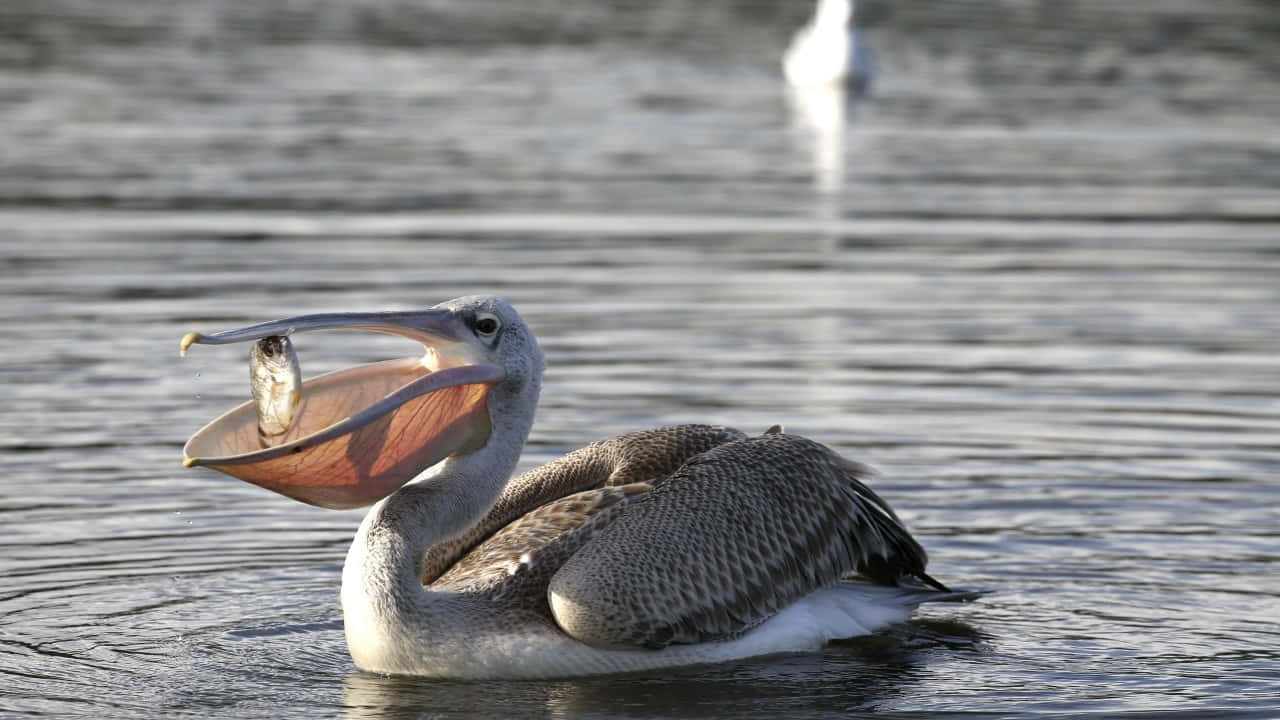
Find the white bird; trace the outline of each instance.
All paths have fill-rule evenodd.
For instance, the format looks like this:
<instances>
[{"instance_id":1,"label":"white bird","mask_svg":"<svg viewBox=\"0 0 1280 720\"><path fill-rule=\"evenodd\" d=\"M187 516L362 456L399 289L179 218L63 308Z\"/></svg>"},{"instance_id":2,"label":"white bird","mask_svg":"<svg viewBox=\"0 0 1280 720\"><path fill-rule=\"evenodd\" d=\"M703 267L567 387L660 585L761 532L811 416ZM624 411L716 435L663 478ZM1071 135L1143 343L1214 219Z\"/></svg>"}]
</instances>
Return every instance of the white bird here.
<instances>
[{"instance_id":1,"label":"white bird","mask_svg":"<svg viewBox=\"0 0 1280 720\"><path fill-rule=\"evenodd\" d=\"M856 0L818 0L813 17L809 23L797 31L783 58L784 75L791 85L801 87L847 85L858 93L868 88L873 72L871 54L867 45L855 28Z\"/></svg>"},{"instance_id":2,"label":"white bird","mask_svg":"<svg viewBox=\"0 0 1280 720\"><path fill-rule=\"evenodd\" d=\"M948 590L925 573L926 554L883 500L862 482L871 471L815 442L773 428L756 438L722 426L688 425L636 432L599 442L510 480L533 422L545 362L537 341L518 313L501 298L472 295L417 312L343 313L300 316L206 336L190 332L181 345L231 343L312 330L349 328L396 334L424 343L425 356L372 363L306 380L293 424L278 446L259 448L255 404L248 402L216 419L188 440L183 464L211 467L307 503L339 509L373 504L355 535L343 570L341 596L348 647L358 668L376 672L451 678L532 678L578 676L727 661L767 654L811 650L834 638L862 635L903 620L923 600L968 600L978 593Z\"/></svg>"}]
</instances>

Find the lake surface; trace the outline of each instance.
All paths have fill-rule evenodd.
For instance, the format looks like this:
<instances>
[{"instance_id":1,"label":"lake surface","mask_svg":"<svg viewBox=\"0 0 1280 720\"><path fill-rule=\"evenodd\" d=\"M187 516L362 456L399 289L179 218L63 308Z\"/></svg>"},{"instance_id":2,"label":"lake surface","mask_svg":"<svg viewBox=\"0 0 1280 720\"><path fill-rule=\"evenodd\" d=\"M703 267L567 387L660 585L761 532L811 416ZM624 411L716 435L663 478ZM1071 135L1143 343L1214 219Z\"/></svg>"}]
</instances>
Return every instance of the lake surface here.
<instances>
[{"instance_id":1,"label":"lake surface","mask_svg":"<svg viewBox=\"0 0 1280 720\"><path fill-rule=\"evenodd\" d=\"M880 72L869 98L789 97L776 61L808 2L273 2L34 0L0 6L0 385L0 716L788 718L850 715L1275 717L1280 700L1280 129L1280 19L1268 2L866 2L861 9ZM812 653L713 667L581 681L452 683L358 673L346 653L338 597L341 561L361 514L307 508L212 472L179 466L185 437L247 394L246 348L212 347L178 358L178 338L309 311L419 308L475 291L503 294L526 316L548 355L547 383L522 470L606 435L672 422L721 422L755 433L777 422L881 470L876 485L931 553L930 573L949 584L996 589L977 604L923 608L912 623ZM305 375L409 353L413 345L391 338L315 333L297 341Z\"/></svg>"}]
</instances>

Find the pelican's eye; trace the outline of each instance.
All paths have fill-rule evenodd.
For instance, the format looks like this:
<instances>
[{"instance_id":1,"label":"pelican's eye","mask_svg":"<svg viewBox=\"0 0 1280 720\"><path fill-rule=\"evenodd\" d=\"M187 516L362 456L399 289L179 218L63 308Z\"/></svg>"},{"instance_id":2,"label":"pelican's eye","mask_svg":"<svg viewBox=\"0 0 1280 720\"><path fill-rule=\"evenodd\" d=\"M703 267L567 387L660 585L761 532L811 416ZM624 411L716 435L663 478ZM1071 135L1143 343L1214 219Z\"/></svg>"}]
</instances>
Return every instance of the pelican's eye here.
<instances>
[{"instance_id":1,"label":"pelican's eye","mask_svg":"<svg viewBox=\"0 0 1280 720\"><path fill-rule=\"evenodd\" d=\"M490 339L494 337L501 327L501 323L497 316L489 313L478 313L475 318L473 327L478 336L484 339Z\"/></svg>"}]
</instances>

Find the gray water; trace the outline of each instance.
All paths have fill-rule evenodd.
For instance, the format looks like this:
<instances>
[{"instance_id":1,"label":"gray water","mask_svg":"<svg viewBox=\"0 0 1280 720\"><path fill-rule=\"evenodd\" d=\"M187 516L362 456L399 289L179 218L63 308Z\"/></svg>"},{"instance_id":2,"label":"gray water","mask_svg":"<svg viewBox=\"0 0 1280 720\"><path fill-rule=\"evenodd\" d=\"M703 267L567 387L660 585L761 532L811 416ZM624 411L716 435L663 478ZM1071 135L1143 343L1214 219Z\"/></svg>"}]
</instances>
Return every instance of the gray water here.
<instances>
[{"instance_id":1,"label":"gray water","mask_svg":"<svg viewBox=\"0 0 1280 720\"><path fill-rule=\"evenodd\" d=\"M1277 717L1280 695L1280 147L1280 17L1270 2L865 2L861 11L881 72L868 99L789 98L776 61L808 2L282 2L11 0L0 6L0 388L0 715L123 717L828 717L874 710L883 715ZM813 653L703 668L581 681L457 683L358 673L346 653L337 594L342 558L360 514L307 508L208 471L180 468L184 438L247 393L245 348L199 348L180 360L179 337L311 311L417 308L476 291L509 298L537 331L550 365L523 469L613 433L673 422L721 422L754 432L778 422L880 469L876 485L932 553L931 574L951 584L996 589L977 604L924 608L912 623ZM413 352L403 340L315 333L297 341L306 375Z\"/></svg>"}]
</instances>

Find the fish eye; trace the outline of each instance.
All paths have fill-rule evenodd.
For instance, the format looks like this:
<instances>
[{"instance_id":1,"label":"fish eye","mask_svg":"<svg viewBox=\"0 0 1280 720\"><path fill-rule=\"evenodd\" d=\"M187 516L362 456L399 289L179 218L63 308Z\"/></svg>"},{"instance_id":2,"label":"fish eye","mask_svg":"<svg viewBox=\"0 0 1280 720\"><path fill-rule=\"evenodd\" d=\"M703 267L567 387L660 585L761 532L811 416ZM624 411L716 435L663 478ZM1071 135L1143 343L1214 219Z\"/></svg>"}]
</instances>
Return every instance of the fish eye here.
<instances>
[{"instance_id":1,"label":"fish eye","mask_svg":"<svg viewBox=\"0 0 1280 720\"><path fill-rule=\"evenodd\" d=\"M479 313L476 317L473 327L478 334L484 337L492 337L500 329L501 324L498 318L494 315L487 313Z\"/></svg>"}]
</instances>

